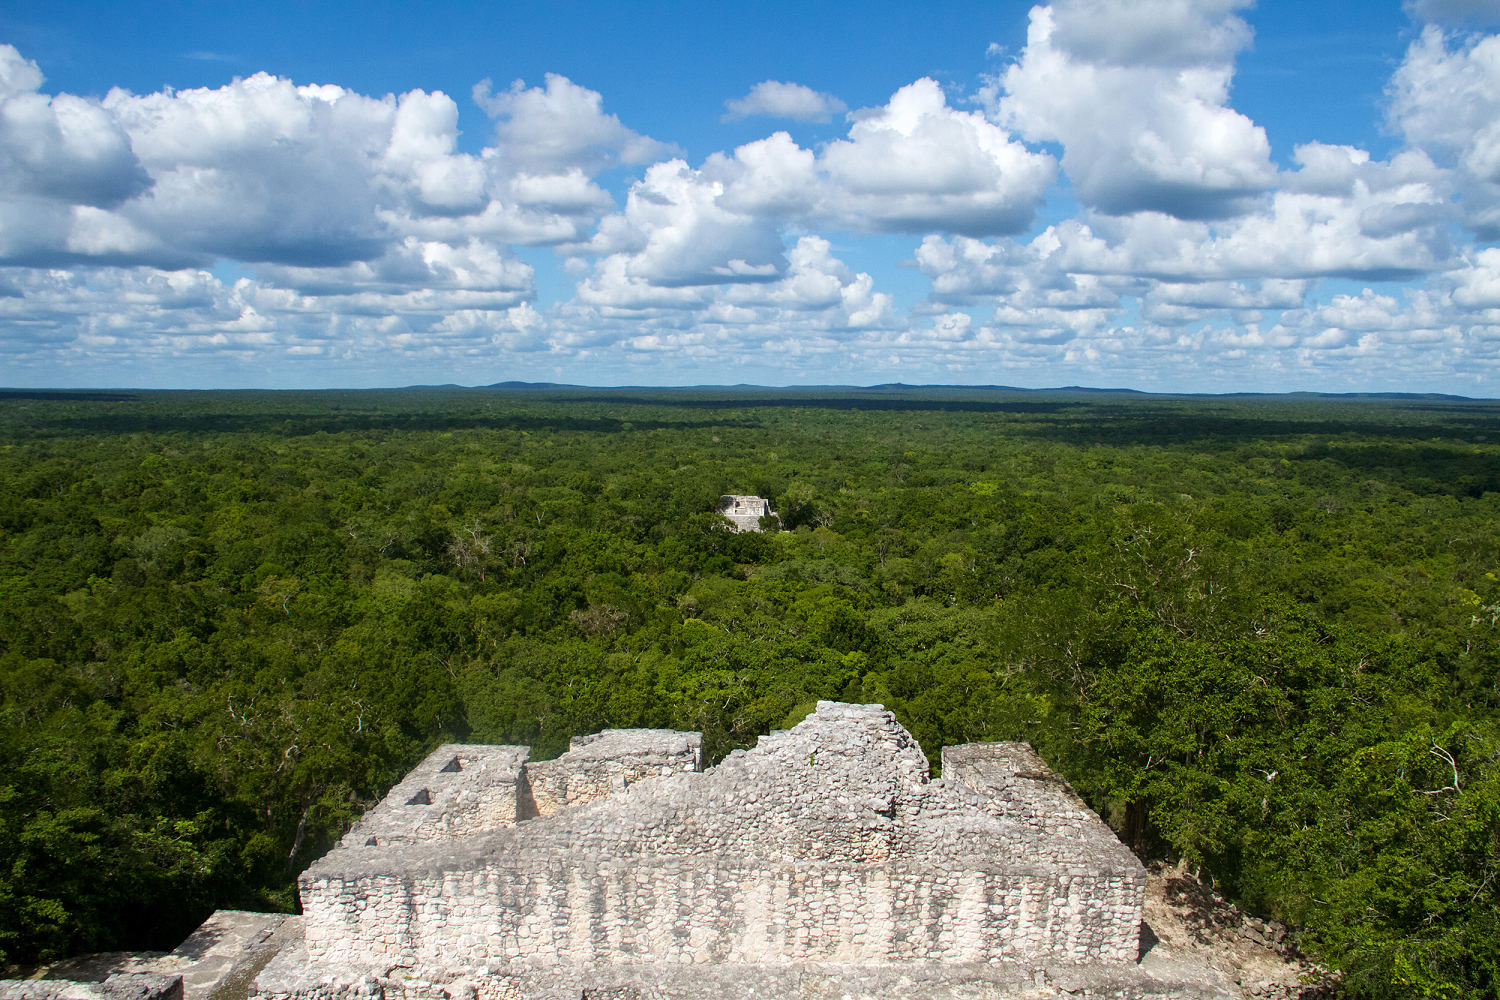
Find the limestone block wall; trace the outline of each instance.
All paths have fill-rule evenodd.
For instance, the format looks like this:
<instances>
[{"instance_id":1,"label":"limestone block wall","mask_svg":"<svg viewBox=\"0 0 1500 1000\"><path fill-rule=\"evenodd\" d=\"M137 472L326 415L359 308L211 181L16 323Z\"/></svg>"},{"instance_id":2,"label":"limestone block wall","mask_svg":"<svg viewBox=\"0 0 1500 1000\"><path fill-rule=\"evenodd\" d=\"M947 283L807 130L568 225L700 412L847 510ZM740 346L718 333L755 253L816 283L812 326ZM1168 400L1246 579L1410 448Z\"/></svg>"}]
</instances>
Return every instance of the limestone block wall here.
<instances>
[{"instance_id":1,"label":"limestone block wall","mask_svg":"<svg viewBox=\"0 0 1500 1000\"><path fill-rule=\"evenodd\" d=\"M899 803L920 797L928 779L928 762L913 738L882 708L821 703L817 712L794 730L766 735L752 751L736 751L708 773L679 772L637 785L612 798L525 825L491 842L496 850L554 850L575 855L593 853L635 857L731 855L774 862L785 858L862 863L889 858Z\"/></svg>"},{"instance_id":2,"label":"limestone block wall","mask_svg":"<svg viewBox=\"0 0 1500 1000\"><path fill-rule=\"evenodd\" d=\"M623 790L643 780L681 772L696 772L702 770L702 736L698 733L643 729L614 729L572 740L569 751L552 761L527 763L526 774L533 808L537 816L551 816L560 809L593 801Z\"/></svg>"},{"instance_id":3,"label":"limestone block wall","mask_svg":"<svg viewBox=\"0 0 1500 1000\"><path fill-rule=\"evenodd\" d=\"M1093 835L1114 844L1115 839L1093 811L1088 808L1062 777L1052 771L1030 746L1022 743L996 742L945 747L941 752L943 784L972 790L985 810L1014 818L1037 830L1075 838Z\"/></svg>"},{"instance_id":4,"label":"limestone block wall","mask_svg":"<svg viewBox=\"0 0 1500 1000\"><path fill-rule=\"evenodd\" d=\"M340 842L339 850L367 848L379 845L431 843L469 837L508 827L530 815L524 768L529 751L527 747L448 744L440 747L413 770L350 830Z\"/></svg>"},{"instance_id":5,"label":"limestone block wall","mask_svg":"<svg viewBox=\"0 0 1500 1000\"><path fill-rule=\"evenodd\" d=\"M787 964L810 961L864 964L1033 958L1076 962L1134 959L1140 911L1128 875L934 868L926 865L868 866L851 871L846 865L790 864L769 870L760 865L700 864L688 859L665 859L651 864L599 859L500 859L478 871L433 872L412 878L376 875L324 879L304 888L304 908L311 915L306 928L308 955L323 962L380 967L409 966L417 976L539 960L548 965L649 962Z\"/></svg>"},{"instance_id":6,"label":"limestone block wall","mask_svg":"<svg viewBox=\"0 0 1500 1000\"><path fill-rule=\"evenodd\" d=\"M249 996L253 1000L383 1000L381 989L371 969L342 969L338 974L324 968L317 975L309 968L307 952L303 946L286 947L276 954L255 978Z\"/></svg>"},{"instance_id":7,"label":"limestone block wall","mask_svg":"<svg viewBox=\"0 0 1500 1000\"><path fill-rule=\"evenodd\" d=\"M117 973L110 975L101 982L83 982L67 980L0 980L0 1000L183 1000L183 980L181 976L156 973Z\"/></svg>"},{"instance_id":8,"label":"limestone block wall","mask_svg":"<svg viewBox=\"0 0 1500 1000\"><path fill-rule=\"evenodd\" d=\"M1085 809L1078 824L1052 824L1029 807L999 808L963 779L959 756L953 759L953 778L930 783L926 758L912 737L878 706L824 704L795 729L771 735L706 772L679 771L603 798L445 849L394 846L333 853L301 878L307 952L314 961L364 967L403 965L424 976L511 963L792 963L812 961L865 964L1036 958L1051 961L1130 960L1136 956L1145 874L1139 863ZM1036 780L1012 774L1005 779L1019 789Z\"/></svg>"}]
</instances>

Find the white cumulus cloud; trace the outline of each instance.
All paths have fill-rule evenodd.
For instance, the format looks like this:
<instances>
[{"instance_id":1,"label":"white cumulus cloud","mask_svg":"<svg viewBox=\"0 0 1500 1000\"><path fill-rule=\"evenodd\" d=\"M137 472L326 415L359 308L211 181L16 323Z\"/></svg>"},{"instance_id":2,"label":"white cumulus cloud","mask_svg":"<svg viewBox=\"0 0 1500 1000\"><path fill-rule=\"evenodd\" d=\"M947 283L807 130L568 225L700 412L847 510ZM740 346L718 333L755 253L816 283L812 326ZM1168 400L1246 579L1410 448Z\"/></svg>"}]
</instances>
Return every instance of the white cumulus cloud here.
<instances>
[{"instance_id":1,"label":"white cumulus cloud","mask_svg":"<svg viewBox=\"0 0 1500 1000\"><path fill-rule=\"evenodd\" d=\"M436 89L377 95L258 73L214 87L88 97L48 91L41 66L0 44L0 353L13 380L57 384L306 380L305 384L411 381L478 381L517 376L599 381L806 381L912 380L1219 388L1459 388L1493 394L1500 381L1500 250L1483 245L1500 233L1500 36L1477 34L1473 0L1411 0L1422 26L1390 80L1388 122L1404 143L1383 159L1358 146L1307 141L1277 170L1264 130L1230 104L1235 61L1253 41L1245 0L1060 0L1032 10L1026 46L973 93L924 77L896 90L884 104L848 113L841 137L804 147L783 130L691 162L676 148L629 128L598 93L560 75L471 92L486 117L464 142L459 122L475 111ZM726 117L830 121L848 111L833 95L769 79L728 103ZM911 264L930 287L918 303L897 305L911 285L882 269Z\"/></svg>"},{"instance_id":2,"label":"white cumulus cloud","mask_svg":"<svg viewBox=\"0 0 1500 1000\"><path fill-rule=\"evenodd\" d=\"M916 233L940 230L978 236L1020 231L1029 225L1045 192L1057 175L1052 157L1031 151L978 113L951 109L938 83L926 77L898 90L886 106L858 114L847 139L830 143L820 159L830 183L828 212L855 228Z\"/></svg>"},{"instance_id":3,"label":"white cumulus cloud","mask_svg":"<svg viewBox=\"0 0 1500 1000\"><path fill-rule=\"evenodd\" d=\"M496 121L495 143L478 154L458 153L458 105L445 93L416 90L400 95L368 96L335 85L302 85L261 72L219 87L136 94L116 89L100 100L42 92L42 71L13 47L0 45L0 264L115 263L160 266L207 265L221 259L271 266L339 269L358 261L377 261L409 237L460 246L477 239L495 243L548 244L580 239L614 203L593 176L615 165L648 162L670 148L632 131L603 110L601 96L554 74L542 88L516 84L500 95L479 94Z\"/></svg>"},{"instance_id":4,"label":"white cumulus cloud","mask_svg":"<svg viewBox=\"0 0 1500 1000\"><path fill-rule=\"evenodd\" d=\"M716 154L706 161L703 173L722 187L719 203L737 212L836 226L857 231L924 233L943 231L979 236L1015 233L1029 226L1056 171L1056 162L1047 154L1032 152L978 113L952 109L937 82L924 78L898 90L885 106L857 111L846 138L827 143L820 155L797 145L784 131L737 148L732 155Z\"/></svg>"},{"instance_id":5,"label":"white cumulus cloud","mask_svg":"<svg viewBox=\"0 0 1500 1000\"><path fill-rule=\"evenodd\" d=\"M1466 224L1486 240L1500 239L1500 35L1450 37L1436 25L1428 25L1410 46L1389 87L1391 121L1413 146L1431 154L1439 163L1454 170Z\"/></svg>"},{"instance_id":6,"label":"white cumulus cloud","mask_svg":"<svg viewBox=\"0 0 1500 1000\"><path fill-rule=\"evenodd\" d=\"M829 143L820 154L798 146L785 131L709 158L696 170L680 159L653 164L630 190L624 211L605 218L594 236L571 247L575 252L603 256L592 277L579 285L579 295L590 304L696 304L694 295L651 291L717 284L755 284L781 280L788 272L783 236L793 227L829 224L852 230L925 233L935 230L984 235L1016 232L1028 226L1055 171L1055 162L1044 154L1032 153L978 113L952 109L936 82L924 78L896 92L886 106L859 112L846 138Z\"/></svg>"},{"instance_id":7,"label":"white cumulus cloud","mask_svg":"<svg viewBox=\"0 0 1500 1000\"><path fill-rule=\"evenodd\" d=\"M995 114L1028 140L1061 142L1063 167L1084 203L1112 215L1153 210L1185 219L1225 218L1249 211L1275 179L1266 132L1227 104L1236 53L1250 41L1250 29L1233 12L1249 0L1061 0L1032 10L1027 44L1018 61L1005 70L988 94Z\"/></svg>"},{"instance_id":8,"label":"white cumulus cloud","mask_svg":"<svg viewBox=\"0 0 1500 1000\"><path fill-rule=\"evenodd\" d=\"M846 104L832 95L814 90L801 84L767 80L754 85L746 96L726 101L725 121L757 116L773 117L808 122L826 122L848 110Z\"/></svg>"},{"instance_id":9,"label":"white cumulus cloud","mask_svg":"<svg viewBox=\"0 0 1500 1000\"><path fill-rule=\"evenodd\" d=\"M626 269L631 276L659 286L699 285L768 280L777 277L786 266L776 221L733 211L718 203L724 189L723 184L677 159L653 165L629 193L620 238L635 247Z\"/></svg>"},{"instance_id":10,"label":"white cumulus cloud","mask_svg":"<svg viewBox=\"0 0 1500 1000\"><path fill-rule=\"evenodd\" d=\"M592 173L619 164L642 164L674 153L673 147L627 129L615 115L604 113L602 96L558 74L548 73L543 87L526 87L523 81L516 79L506 91L494 93L489 79L474 86L473 100L496 119L494 154L520 173L562 173L575 166Z\"/></svg>"},{"instance_id":11,"label":"white cumulus cloud","mask_svg":"<svg viewBox=\"0 0 1500 1000\"><path fill-rule=\"evenodd\" d=\"M1418 20L1467 28L1486 27L1500 25L1500 7L1491 0L1407 0L1404 6L1411 15Z\"/></svg>"}]
</instances>

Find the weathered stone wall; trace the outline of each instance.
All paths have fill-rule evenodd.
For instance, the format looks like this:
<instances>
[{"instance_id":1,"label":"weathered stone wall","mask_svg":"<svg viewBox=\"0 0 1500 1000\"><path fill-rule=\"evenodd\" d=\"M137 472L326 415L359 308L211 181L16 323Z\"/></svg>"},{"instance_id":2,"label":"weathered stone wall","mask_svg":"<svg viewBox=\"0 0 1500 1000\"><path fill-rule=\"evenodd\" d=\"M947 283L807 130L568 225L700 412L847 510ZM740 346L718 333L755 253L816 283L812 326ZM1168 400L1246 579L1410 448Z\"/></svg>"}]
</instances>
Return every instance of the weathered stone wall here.
<instances>
[{"instance_id":1,"label":"weathered stone wall","mask_svg":"<svg viewBox=\"0 0 1500 1000\"><path fill-rule=\"evenodd\" d=\"M524 768L529 751L527 747L447 744L438 749L408 774L376 807L368 812L340 842L339 851L384 845L444 842L505 828L530 815Z\"/></svg>"},{"instance_id":2,"label":"weathered stone wall","mask_svg":"<svg viewBox=\"0 0 1500 1000\"><path fill-rule=\"evenodd\" d=\"M1051 770L1029 745L1021 743L996 742L949 746L941 750L941 764L944 784L967 789L975 794L975 802L988 812L1013 818L1042 833L1075 838L1100 840L1111 850L1120 850L1115 837L1061 777Z\"/></svg>"},{"instance_id":3,"label":"weathered stone wall","mask_svg":"<svg viewBox=\"0 0 1500 1000\"><path fill-rule=\"evenodd\" d=\"M418 975L452 974L482 966L543 961L547 964L658 963L792 963L808 961L860 964L1042 958L1054 961L1126 960L1134 957L1139 914L1130 877L938 867L916 863L859 866L815 862L768 869L758 866L700 863L692 859L587 859L500 858L479 871L436 872L416 877L373 875L323 879L305 887L306 930L309 955L323 963L410 967Z\"/></svg>"},{"instance_id":4,"label":"weathered stone wall","mask_svg":"<svg viewBox=\"0 0 1500 1000\"><path fill-rule=\"evenodd\" d=\"M561 809L590 802L620 792L640 781L681 772L696 772L702 769L702 734L650 729L613 729L572 740L569 751L554 760L527 763L526 775L535 814L544 817L552 815Z\"/></svg>"},{"instance_id":5,"label":"weathered stone wall","mask_svg":"<svg viewBox=\"0 0 1500 1000\"><path fill-rule=\"evenodd\" d=\"M114 973L101 982L82 982L67 980L0 980L0 1000L183 1000L183 981L181 976L152 973Z\"/></svg>"},{"instance_id":6,"label":"weathered stone wall","mask_svg":"<svg viewBox=\"0 0 1500 1000\"><path fill-rule=\"evenodd\" d=\"M927 761L912 737L879 707L820 703L817 712L791 731L772 734L705 773L682 772L636 785L604 799L442 850L380 846L333 853L304 874L301 884L308 955L316 962L369 967L408 965L418 977L489 965L646 962L787 964L809 961L866 964L1042 958L1064 961L1135 958L1145 872L1087 810L1053 824L1039 804L1058 789L1020 795L1012 808L990 802L987 792L1037 783L978 750L952 758L953 779L929 783Z\"/></svg>"},{"instance_id":7,"label":"weathered stone wall","mask_svg":"<svg viewBox=\"0 0 1500 1000\"><path fill-rule=\"evenodd\" d=\"M315 971L310 965L305 947L298 945L280 951L256 977L249 995L256 1000L382 1000L385 991L377 980L377 974L386 971L363 968L344 968L321 966Z\"/></svg>"}]
</instances>

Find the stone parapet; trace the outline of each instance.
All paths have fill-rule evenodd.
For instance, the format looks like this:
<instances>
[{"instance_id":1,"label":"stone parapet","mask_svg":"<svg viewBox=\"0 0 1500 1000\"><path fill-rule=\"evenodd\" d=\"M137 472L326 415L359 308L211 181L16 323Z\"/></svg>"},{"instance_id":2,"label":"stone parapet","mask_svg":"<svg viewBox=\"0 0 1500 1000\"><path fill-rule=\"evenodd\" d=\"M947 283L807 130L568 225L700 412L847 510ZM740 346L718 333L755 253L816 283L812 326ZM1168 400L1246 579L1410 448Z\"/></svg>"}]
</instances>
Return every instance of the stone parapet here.
<instances>
[{"instance_id":1,"label":"stone parapet","mask_svg":"<svg viewBox=\"0 0 1500 1000\"><path fill-rule=\"evenodd\" d=\"M702 769L702 734L653 729L612 729L572 740L569 751L554 760L528 763L525 770L535 816L549 817L562 809L583 804L615 794L643 780L684 772L696 772Z\"/></svg>"},{"instance_id":2,"label":"stone parapet","mask_svg":"<svg viewBox=\"0 0 1500 1000\"><path fill-rule=\"evenodd\" d=\"M1100 854L1099 864L1109 866L1131 866L1139 863L1063 778L1051 770L1028 744L1013 742L962 744L941 749L942 782L935 783L966 797L971 806L992 815L1010 819L1033 830L1029 838L1043 851L1052 840L1084 843Z\"/></svg>"},{"instance_id":3,"label":"stone parapet","mask_svg":"<svg viewBox=\"0 0 1500 1000\"><path fill-rule=\"evenodd\" d=\"M530 794L526 787L525 766L530 751L527 747L448 744L440 747L413 770L347 833L338 846L339 851L397 844L443 843L504 828L530 816Z\"/></svg>"}]
</instances>

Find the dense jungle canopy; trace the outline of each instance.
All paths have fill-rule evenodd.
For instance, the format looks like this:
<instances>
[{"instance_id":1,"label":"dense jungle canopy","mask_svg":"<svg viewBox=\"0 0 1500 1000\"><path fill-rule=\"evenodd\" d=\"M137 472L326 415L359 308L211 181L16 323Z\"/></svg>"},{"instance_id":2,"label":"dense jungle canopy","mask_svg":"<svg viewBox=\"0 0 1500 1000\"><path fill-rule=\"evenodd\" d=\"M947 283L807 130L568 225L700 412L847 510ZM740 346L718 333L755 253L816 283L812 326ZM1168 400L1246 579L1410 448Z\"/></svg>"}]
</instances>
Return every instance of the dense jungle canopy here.
<instances>
[{"instance_id":1,"label":"dense jungle canopy","mask_svg":"<svg viewBox=\"0 0 1500 1000\"><path fill-rule=\"evenodd\" d=\"M1351 997L1495 996L1500 974L1500 404L1444 398L1171 397L1099 392L884 388L868 390L706 390L426 389L349 392L0 392L0 959L20 963L86 950L171 946L214 907L293 908L295 874L439 741L528 743L539 758L561 752L570 736L616 725L702 729L713 758L801 717L819 697L887 704L928 749L982 739L1030 741L1145 858L1182 859L1241 905L1301 927L1303 948L1343 973ZM786 531L737 535L713 509L722 492L769 496Z\"/></svg>"}]
</instances>

